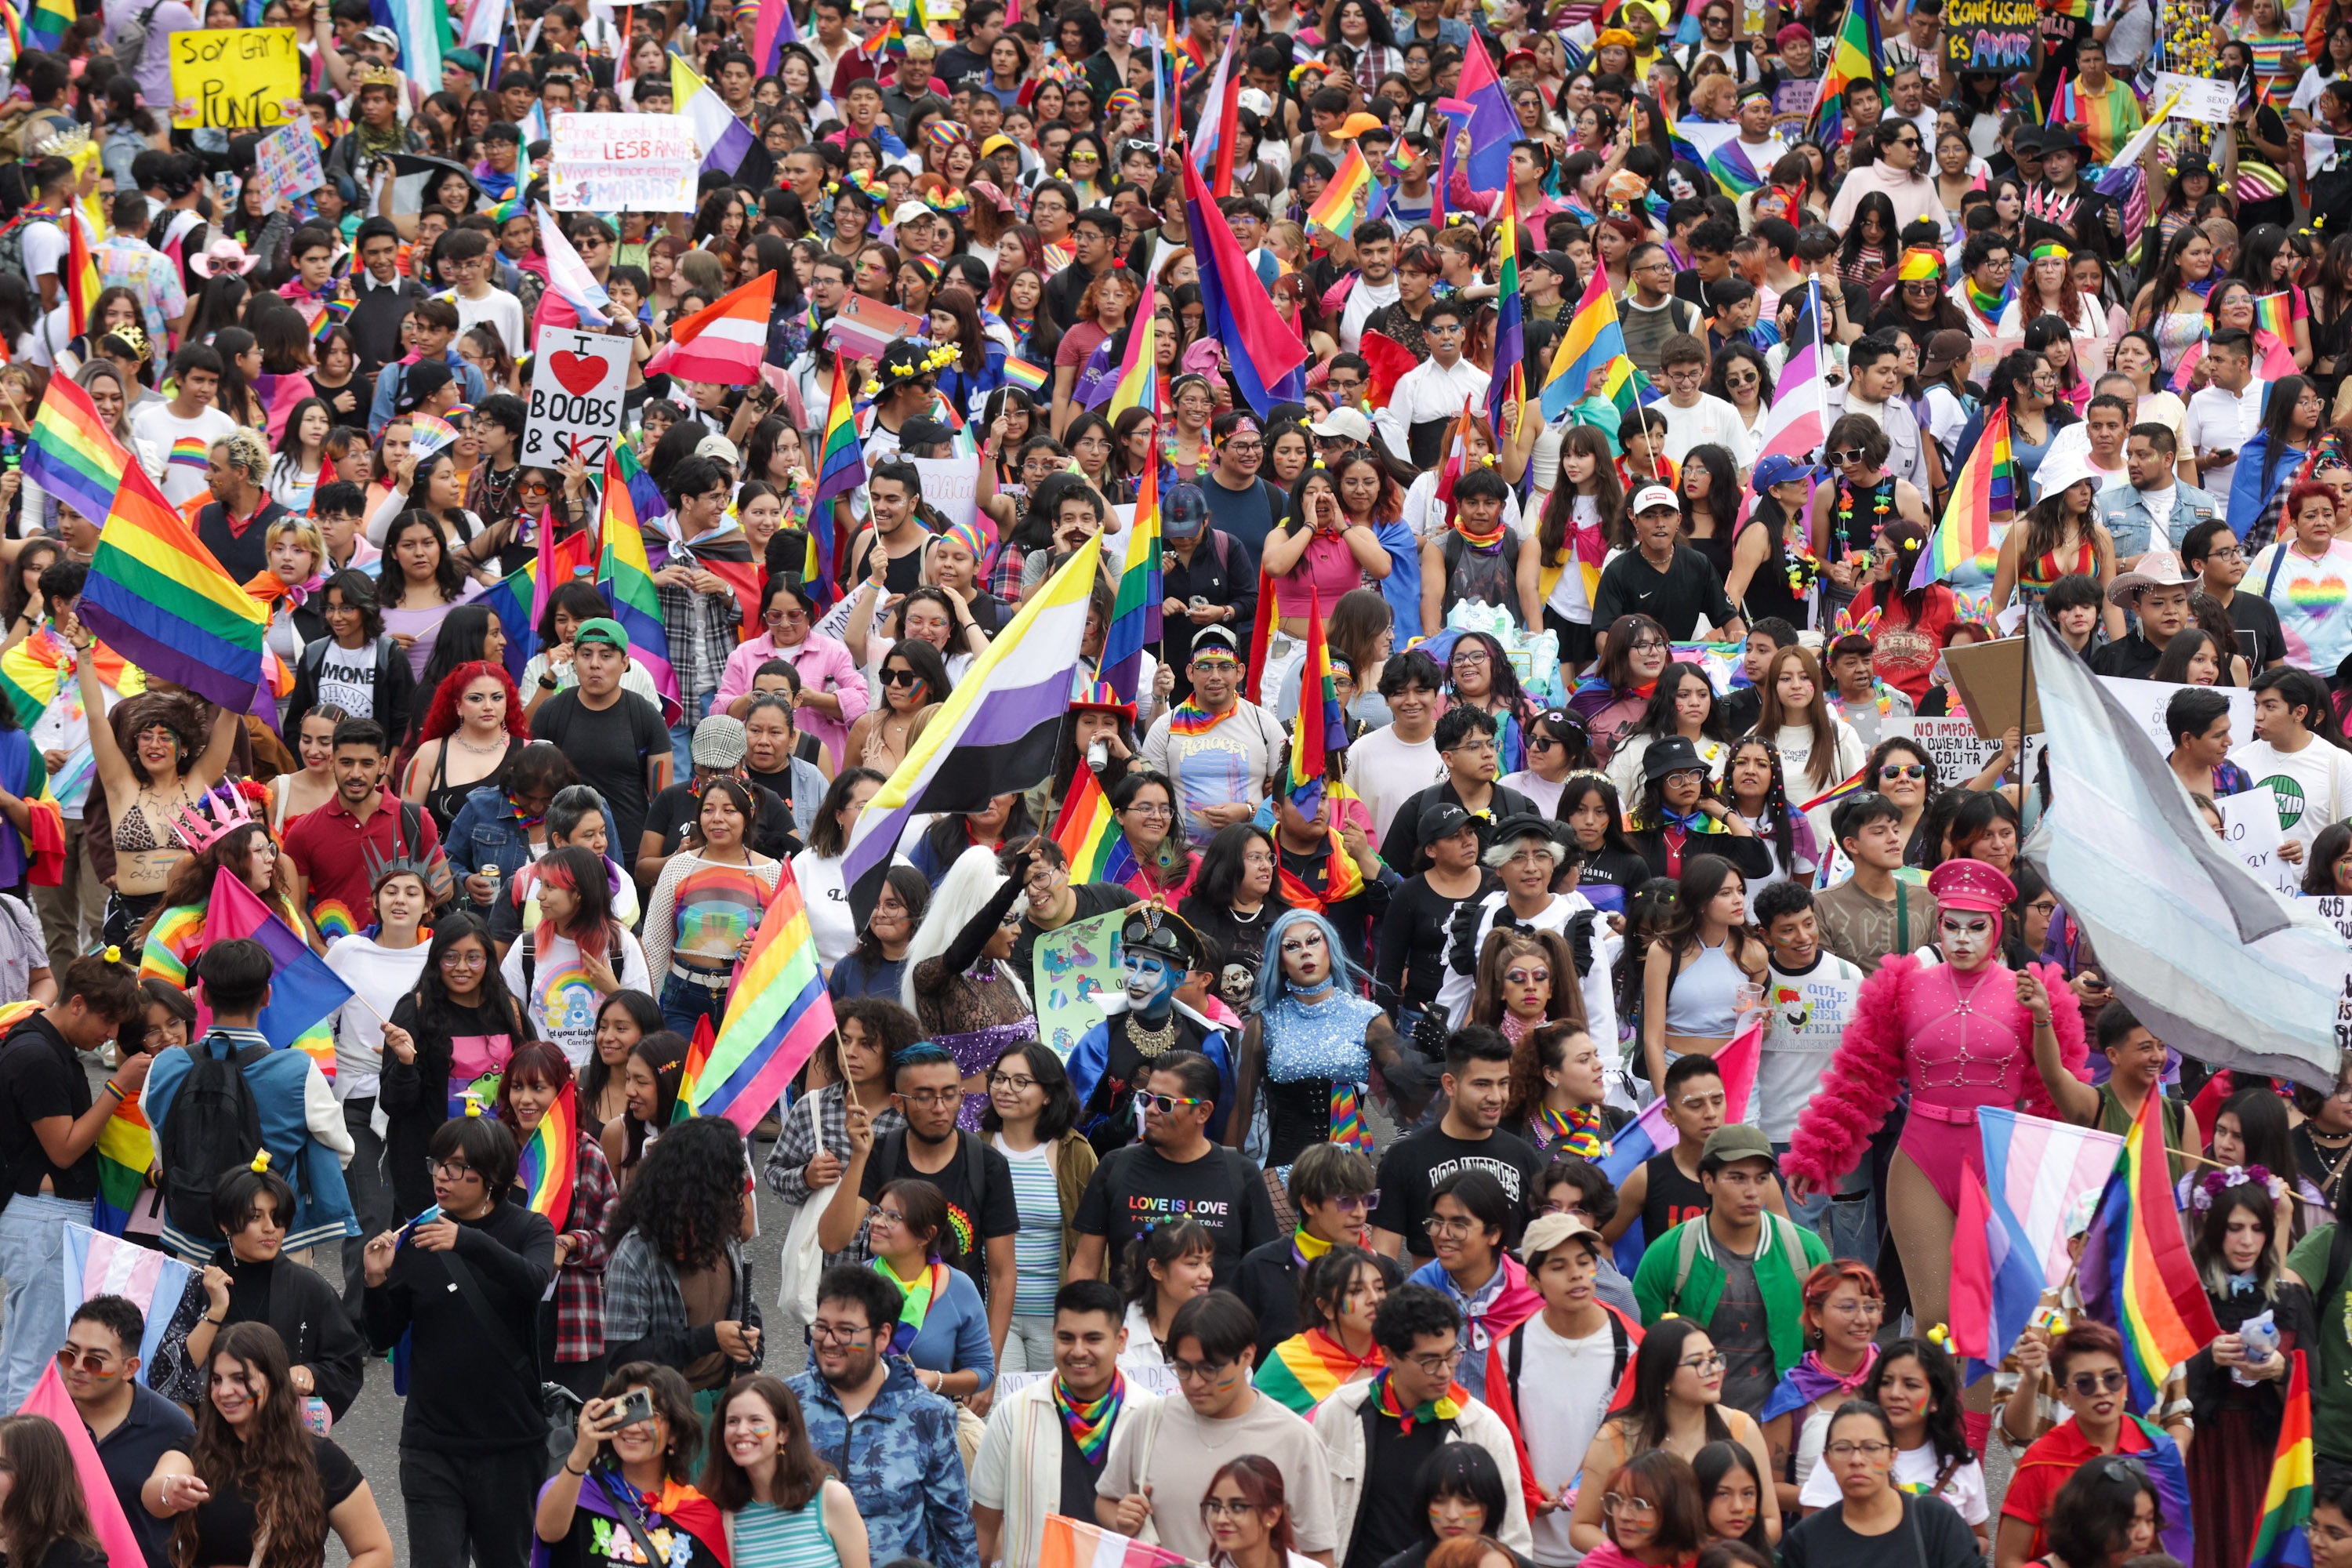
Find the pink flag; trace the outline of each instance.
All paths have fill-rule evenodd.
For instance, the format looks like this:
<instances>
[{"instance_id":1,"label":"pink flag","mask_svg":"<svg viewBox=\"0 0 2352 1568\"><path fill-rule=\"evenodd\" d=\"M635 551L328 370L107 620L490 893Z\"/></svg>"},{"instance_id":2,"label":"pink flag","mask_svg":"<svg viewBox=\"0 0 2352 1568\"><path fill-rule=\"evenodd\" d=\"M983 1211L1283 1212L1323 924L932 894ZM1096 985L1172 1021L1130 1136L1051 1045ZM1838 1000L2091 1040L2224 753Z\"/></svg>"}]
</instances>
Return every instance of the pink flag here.
<instances>
[{"instance_id":1,"label":"pink flag","mask_svg":"<svg viewBox=\"0 0 2352 1568\"><path fill-rule=\"evenodd\" d=\"M1789 356L1777 386L1775 398L1767 416L1764 442L1758 457L1778 453L1807 461L1826 438L1824 402L1819 352L1815 345L1808 342Z\"/></svg>"},{"instance_id":2,"label":"pink flag","mask_svg":"<svg viewBox=\"0 0 2352 1568\"><path fill-rule=\"evenodd\" d=\"M1990 1205L1982 1177L1973 1169L1962 1171L1948 1306L1952 1348L1963 1356L1991 1360L1992 1278L1988 1233Z\"/></svg>"},{"instance_id":3,"label":"pink flag","mask_svg":"<svg viewBox=\"0 0 2352 1568\"><path fill-rule=\"evenodd\" d=\"M42 1415L55 1423L64 1435L85 1493L85 1502L105 1559L110 1563L135 1564L144 1563L144 1551L128 1519L79 1414L64 1387L53 1359L17 1414Z\"/></svg>"}]
</instances>

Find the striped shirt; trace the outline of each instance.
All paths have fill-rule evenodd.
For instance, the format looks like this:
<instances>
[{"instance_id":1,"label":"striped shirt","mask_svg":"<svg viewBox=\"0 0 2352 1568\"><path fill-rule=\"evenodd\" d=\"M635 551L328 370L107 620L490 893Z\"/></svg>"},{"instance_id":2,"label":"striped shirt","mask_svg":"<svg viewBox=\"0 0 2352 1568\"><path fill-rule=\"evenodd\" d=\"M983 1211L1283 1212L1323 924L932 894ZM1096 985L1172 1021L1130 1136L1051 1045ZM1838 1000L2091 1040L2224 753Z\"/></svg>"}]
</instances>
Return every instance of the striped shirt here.
<instances>
[{"instance_id":1,"label":"striped shirt","mask_svg":"<svg viewBox=\"0 0 2352 1568\"><path fill-rule=\"evenodd\" d=\"M1059 1192L1049 1145L1042 1143L1024 1152L1012 1150L999 1135L992 1142L1008 1161L1019 1223L1014 1237L1016 1284L1013 1315L1051 1318L1061 1275L1063 1217Z\"/></svg>"},{"instance_id":2,"label":"striped shirt","mask_svg":"<svg viewBox=\"0 0 2352 1568\"><path fill-rule=\"evenodd\" d=\"M798 1510L788 1511L757 1500L745 1505L733 1518L731 1559L738 1568L839 1568L841 1559L823 1523L821 1493Z\"/></svg>"}]
</instances>

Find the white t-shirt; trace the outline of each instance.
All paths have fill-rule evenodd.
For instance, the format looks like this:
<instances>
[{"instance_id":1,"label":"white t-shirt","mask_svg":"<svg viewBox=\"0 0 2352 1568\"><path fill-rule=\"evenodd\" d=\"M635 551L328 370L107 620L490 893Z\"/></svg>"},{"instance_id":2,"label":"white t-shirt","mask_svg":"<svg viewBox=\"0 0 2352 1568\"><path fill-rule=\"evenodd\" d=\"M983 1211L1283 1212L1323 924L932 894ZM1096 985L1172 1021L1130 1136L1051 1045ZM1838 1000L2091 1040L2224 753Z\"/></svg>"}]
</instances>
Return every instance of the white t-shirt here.
<instances>
[{"instance_id":1,"label":"white t-shirt","mask_svg":"<svg viewBox=\"0 0 2352 1568\"><path fill-rule=\"evenodd\" d=\"M499 332L511 357L521 358L530 351L520 303L513 295L491 286L480 300L469 300L460 293L453 299L460 318L459 335L486 321Z\"/></svg>"},{"instance_id":2,"label":"white t-shirt","mask_svg":"<svg viewBox=\"0 0 2352 1568\"><path fill-rule=\"evenodd\" d=\"M340 708L347 716L373 718L375 709L375 689L378 668L378 648L376 639L366 639L358 649L346 649L337 643L329 642L318 676L318 703Z\"/></svg>"},{"instance_id":3,"label":"white t-shirt","mask_svg":"<svg viewBox=\"0 0 2352 1568\"><path fill-rule=\"evenodd\" d=\"M26 224L22 247L27 279L34 283L37 293L37 281L42 276L56 275L69 248L69 243L63 228L54 221L34 221Z\"/></svg>"},{"instance_id":4,"label":"white t-shirt","mask_svg":"<svg viewBox=\"0 0 2352 1568\"><path fill-rule=\"evenodd\" d=\"M1596 1332L1580 1339L1569 1339L1549 1329L1540 1312L1526 1324L1518 1386L1523 1395L1541 1392L1519 1401L1521 1430L1538 1484L1553 1492L1575 1478L1606 1415L1614 1388L1612 1333L1605 1321ZM1569 1542L1570 1510L1559 1509L1531 1521L1534 1561L1559 1568L1580 1562L1582 1554Z\"/></svg>"},{"instance_id":5,"label":"white t-shirt","mask_svg":"<svg viewBox=\"0 0 2352 1568\"><path fill-rule=\"evenodd\" d=\"M845 885L840 857L821 857L812 848L803 848L791 861L793 877L801 888L820 965L826 973L854 948L856 933Z\"/></svg>"},{"instance_id":6,"label":"white t-shirt","mask_svg":"<svg viewBox=\"0 0 2352 1568\"><path fill-rule=\"evenodd\" d=\"M2315 738L2294 752L2282 752L2267 742L2256 740L2231 752L2228 760L2245 769L2257 790L2271 789L2277 805L2280 833L2308 847L2324 826L2352 816L2352 754Z\"/></svg>"},{"instance_id":7,"label":"white t-shirt","mask_svg":"<svg viewBox=\"0 0 2352 1568\"><path fill-rule=\"evenodd\" d=\"M1391 819L1406 799L1445 776L1445 766L1431 737L1416 743L1400 738L1392 725L1367 734L1349 749L1344 778L1372 814L1377 838L1383 846L1388 842ZM1417 835L1417 825L1407 824L1403 830Z\"/></svg>"},{"instance_id":8,"label":"white t-shirt","mask_svg":"<svg viewBox=\"0 0 2352 1568\"><path fill-rule=\"evenodd\" d=\"M1696 404L1687 408L1675 406L1670 398L1662 398L1647 407L1666 423L1667 432L1664 446L1664 455L1678 466L1692 447L1709 443L1723 447L1739 462L1748 445L1748 433L1736 408L1726 400L1702 393Z\"/></svg>"},{"instance_id":9,"label":"white t-shirt","mask_svg":"<svg viewBox=\"0 0 2352 1568\"><path fill-rule=\"evenodd\" d=\"M1766 1028L1752 1106L1744 1120L1759 1127L1776 1143L1790 1142L1801 1113L1824 1076L1854 1007L1864 975L1857 966L1822 948L1810 970L1790 973L1773 963L1768 973Z\"/></svg>"},{"instance_id":10,"label":"white t-shirt","mask_svg":"<svg viewBox=\"0 0 2352 1568\"><path fill-rule=\"evenodd\" d=\"M1952 1505L1970 1527L1985 1523L1990 1518L1989 1500L1979 1461L1970 1460L1956 1469L1936 1495ZM1923 1444L1919 1448L1898 1450L1893 1470L1893 1481L1905 1490L1922 1495L1933 1485L1943 1465L1931 1444ZM1800 1505L1808 1509L1825 1508L1841 1500L1841 1491L1831 1468L1816 1464L1801 1489Z\"/></svg>"},{"instance_id":11,"label":"white t-shirt","mask_svg":"<svg viewBox=\"0 0 2352 1568\"><path fill-rule=\"evenodd\" d=\"M2195 393L2188 401L2186 429L2189 455L2201 450L2238 452L2259 428L2263 402L2268 384L2258 376L2250 378L2243 392L2233 394L2211 384ZM2231 486L2236 465L2234 458L2230 463L2199 468L2200 486L2215 498L2218 516L2225 521Z\"/></svg>"},{"instance_id":12,"label":"white t-shirt","mask_svg":"<svg viewBox=\"0 0 2352 1568\"><path fill-rule=\"evenodd\" d=\"M234 420L218 407L207 406L193 418L184 420L173 414L168 402L143 409L132 416L133 433L152 448L154 465L149 472L175 510L199 495L207 494L208 452L212 443L227 437L238 427Z\"/></svg>"},{"instance_id":13,"label":"white t-shirt","mask_svg":"<svg viewBox=\"0 0 2352 1568\"><path fill-rule=\"evenodd\" d=\"M372 1096L377 1091L382 1068L384 1021L402 996L415 988L423 974L428 948L421 942L404 949L386 949L365 936L349 935L336 941L324 955L327 965L355 994L333 1016L337 1070L334 1087L339 1099Z\"/></svg>"},{"instance_id":14,"label":"white t-shirt","mask_svg":"<svg viewBox=\"0 0 2352 1568\"><path fill-rule=\"evenodd\" d=\"M524 999L526 1027L562 1048L575 1069L583 1068L593 1051L595 1017L604 997L590 982L575 942L557 934L548 939L547 951L536 954L530 986L525 987L522 964L525 944L519 941L510 947L500 971L510 993ZM622 952L616 975L621 988L658 994L636 936L625 928L616 928Z\"/></svg>"},{"instance_id":15,"label":"white t-shirt","mask_svg":"<svg viewBox=\"0 0 2352 1568\"><path fill-rule=\"evenodd\" d=\"M1788 795L1792 802L1808 801L1850 777L1864 765L1868 751L1849 723L1832 715L1837 755L1835 762L1817 777L1811 767L1814 733L1810 724L1782 725L1770 739L1780 752Z\"/></svg>"}]
</instances>

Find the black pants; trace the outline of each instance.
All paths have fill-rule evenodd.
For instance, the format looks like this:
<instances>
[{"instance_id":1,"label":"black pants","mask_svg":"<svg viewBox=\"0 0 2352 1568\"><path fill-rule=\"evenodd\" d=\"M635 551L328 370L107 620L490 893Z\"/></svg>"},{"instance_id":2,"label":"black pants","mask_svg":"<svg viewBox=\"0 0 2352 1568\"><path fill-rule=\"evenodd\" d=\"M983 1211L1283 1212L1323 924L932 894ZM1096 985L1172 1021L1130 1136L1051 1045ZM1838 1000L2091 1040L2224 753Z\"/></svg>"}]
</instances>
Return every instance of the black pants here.
<instances>
[{"instance_id":1,"label":"black pants","mask_svg":"<svg viewBox=\"0 0 2352 1568\"><path fill-rule=\"evenodd\" d=\"M530 1556L532 1521L538 1492L549 1471L544 1447L537 1443L501 1454L453 1456L404 1444L400 1450L400 1480L409 1540L409 1561L419 1563L465 1563L470 1551L476 1568L526 1568Z\"/></svg>"}]
</instances>

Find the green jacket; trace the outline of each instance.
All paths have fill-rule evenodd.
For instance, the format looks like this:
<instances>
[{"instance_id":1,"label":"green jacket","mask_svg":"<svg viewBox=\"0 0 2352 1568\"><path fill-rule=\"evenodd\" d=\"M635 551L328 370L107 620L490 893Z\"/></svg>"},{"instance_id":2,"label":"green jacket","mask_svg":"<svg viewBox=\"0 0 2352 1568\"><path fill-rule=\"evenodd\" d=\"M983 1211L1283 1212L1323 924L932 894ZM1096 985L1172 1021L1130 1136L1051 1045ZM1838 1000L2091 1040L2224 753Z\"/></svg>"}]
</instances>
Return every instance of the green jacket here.
<instances>
[{"instance_id":1,"label":"green jacket","mask_svg":"<svg viewBox=\"0 0 2352 1568\"><path fill-rule=\"evenodd\" d=\"M1717 1306L1726 1280L1705 1215L1683 1223L1646 1247L1632 1284L1644 1327L1654 1326L1670 1312L1706 1324ZM1764 1302L1776 1375L1786 1375L1803 1353L1801 1278L1816 1266L1831 1261L1828 1248L1815 1233L1767 1210L1753 1267ZM1675 1282L1684 1270L1685 1232L1695 1226L1696 1245L1679 1291ZM1790 1258L1787 1239L1793 1234L1801 1252L1801 1268Z\"/></svg>"}]
</instances>

